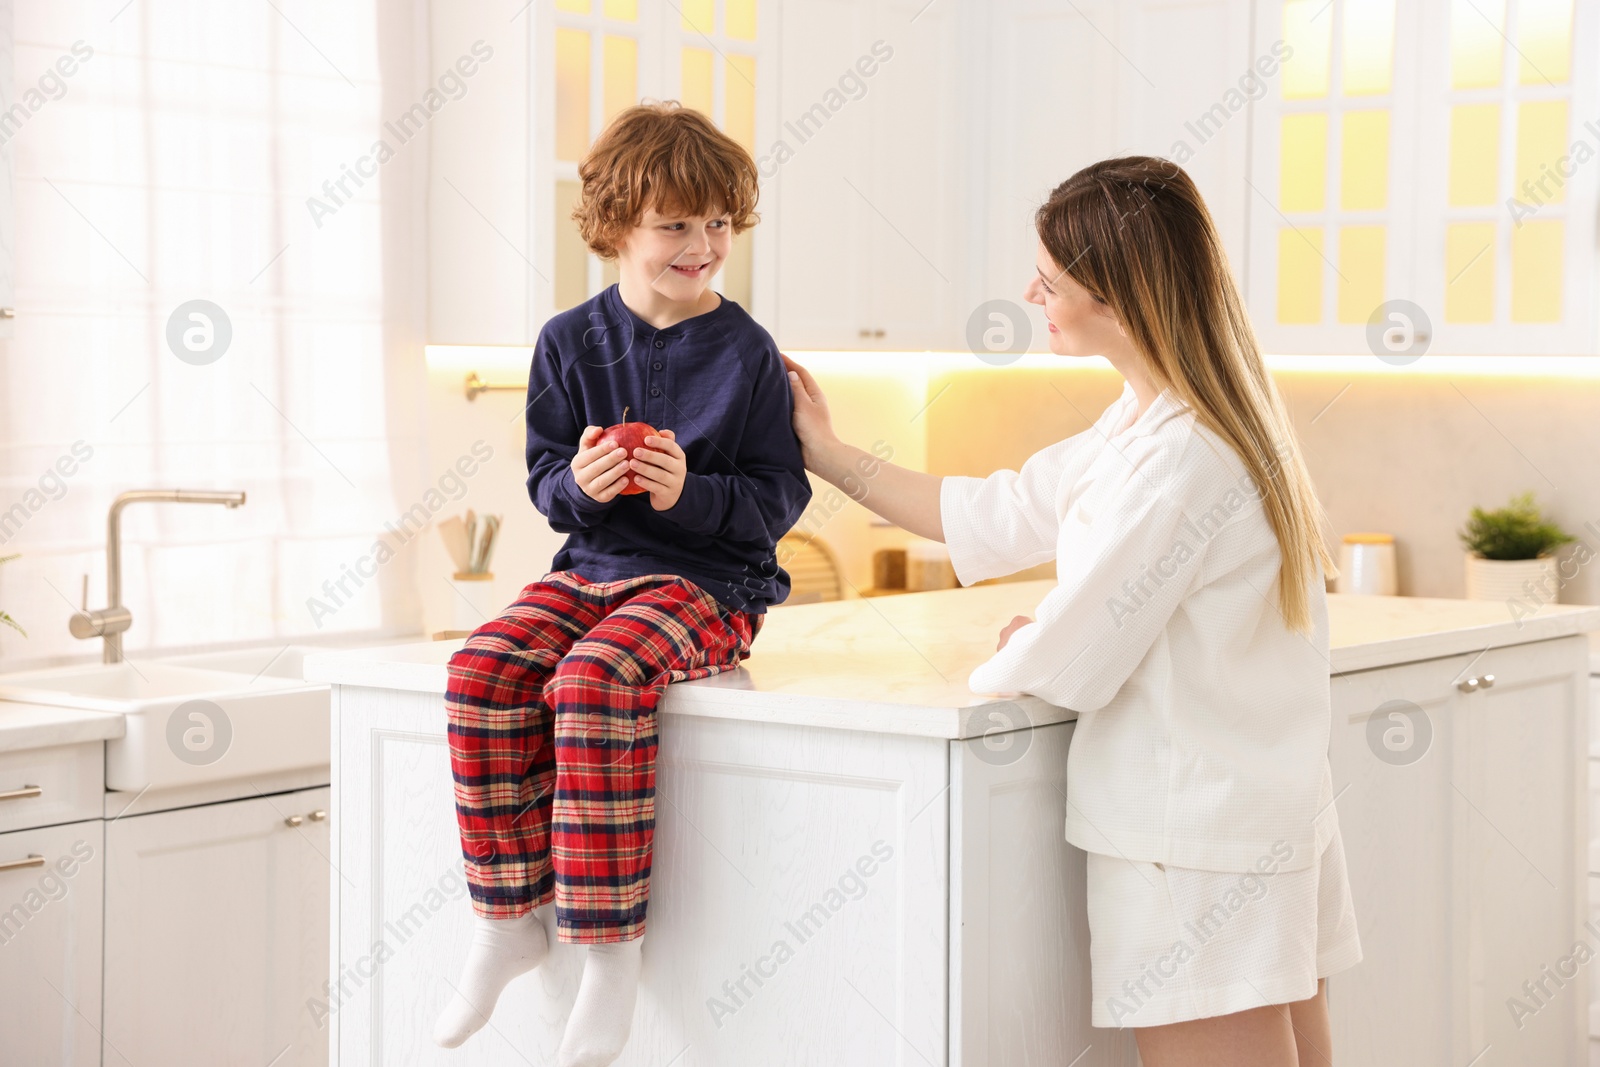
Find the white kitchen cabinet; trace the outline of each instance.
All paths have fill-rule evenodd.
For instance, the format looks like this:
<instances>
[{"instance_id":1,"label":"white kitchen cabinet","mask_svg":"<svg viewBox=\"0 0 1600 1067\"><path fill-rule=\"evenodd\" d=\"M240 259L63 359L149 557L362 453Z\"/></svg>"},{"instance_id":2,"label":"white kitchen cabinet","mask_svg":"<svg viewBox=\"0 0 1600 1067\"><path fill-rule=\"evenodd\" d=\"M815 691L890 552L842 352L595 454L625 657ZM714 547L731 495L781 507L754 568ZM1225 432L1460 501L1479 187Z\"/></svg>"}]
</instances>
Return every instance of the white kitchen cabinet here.
<instances>
[{"instance_id":1,"label":"white kitchen cabinet","mask_svg":"<svg viewBox=\"0 0 1600 1067\"><path fill-rule=\"evenodd\" d=\"M865 4L857 0L818 0L802 5L781 5L778 141L793 155L779 161L775 152L759 158L762 166L776 173L763 176L763 200L772 205L763 224L776 230L777 314L774 333L780 345L796 348L861 348L858 331L870 328L865 290L867 252L861 237L869 208L845 183L852 173L857 184L865 182L869 119L862 101L850 101L833 114L822 100L842 71L851 68L860 54L870 54L870 21ZM823 110L812 115L810 108L820 104Z\"/></svg>"},{"instance_id":2,"label":"white kitchen cabinet","mask_svg":"<svg viewBox=\"0 0 1600 1067\"><path fill-rule=\"evenodd\" d=\"M966 66L957 36L959 13L954 6L899 0L819 0L781 5L777 139L785 146L782 157L763 144L764 198L771 206L766 224L776 228L777 312L775 336L786 347L827 349L949 349L963 346L969 192L963 135L970 107L964 78L952 75Z\"/></svg>"},{"instance_id":3,"label":"white kitchen cabinet","mask_svg":"<svg viewBox=\"0 0 1600 1067\"><path fill-rule=\"evenodd\" d=\"M103 822L97 819L0 834L0 1062L9 1067L98 1067L102 1063L100 1029L102 990Z\"/></svg>"},{"instance_id":4,"label":"white kitchen cabinet","mask_svg":"<svg viewBox=\"0 0 1600 1067\"><path fill-rule=\"evenodd\" d=\"M1587 771L1587 641L1570 637L1336 676L1332 688L1334 722L1330 758L1365 961L1330 983L1334 1044L1342 1061L1436 1067L1470 1063L1492 1044L1496 1063L1577 1064L1586 1054L1588 968L1563 966L1578 941L1600 950L1600 939L1582 925L1588 914L1586 775ZM1522 983L1542 981L1546 968L1569 971L1542 1001L1530 999ZM1469 680L1493 675L1494 686L1472 688ZM1514 1017L1513 997L1532 1010Z\"/></svg>"},{"instance_id":5,"label":"white kitchen cabinet","mask_svg":"<svg viewBox=\"0 0 1600 1067\"><path fill-rule=\"evenodd\" d=\"M969 170L970 191L957 190L965 206L955 218L976 218L980 225L965 232L955 255L971 260L976 279L958 313L959 342L965 347L966 316L983 300L1009 299L1029 316L1033 350L1047 349L1043 314L1023 303L1022 290L1033 276L1037 241L1032 215L1054 187L1091 162L1127 155L1154 155L1179 161L1195 182L1215 220L1235 274L1243 280L1248 199L1249 102L1256 81L1274 84L1254 69L1249 0L1138 0L1134 2L1062 4L1033 0L995 0L961 28L963 52L976 52L981 73L970 76L954 114L972 113L975 121L959 159Z\"/></svg>"},{"instance_id":6,"label":"white kitchen cabinet","mask_svg":"<svg viewBox=\"0 0 1600 1067\"><path fill-rule=\"evenodd\" d=\"M868 206L865 225L866 257L862 291L866 298L855 346L903 350L961 350L967 309L961 300L967 267L963 234L969 198L965 172L967 118L965 85L950 75L962 66L956 8L920 0L872 0L874 30L869 40L895 50L867 85L868 167L851 180L861 191L846 190Z\"/></svg>"},{"instance_id":7,"label":"white kitchen cabinet","mask_svg":"<svg viewBox=\"0 0 1600 1067\"><path fill-rule=\"evenodd\" d=\"M981 257L982 281L972 305L962 309L969 316L975 304L992 299L1010 300L1028 316L1033 351L1048 350L1046 324L1041 311L1023 302L1023 289L1035 275L1037 238L1032 215L1054 187L1087 164L1111 156L1117 140L1118 47L1118 6L1105 2L1068 5L1039 0L999 0L974 32L981 35L972 43L985 76L971 78L972 104L981 117L971 150L982 163L977 187L967 207L985 220L969 253Z\"/></svg>"},{"instance_id":8,"label":"white kitchen cabinet","mask_svg":"<svg viewBox=\"0 0 1600 1067\"><path fill-rule=\"evenodd\" d=\"M1600 69L1592 60L1600 3L1480 5L1443 0L1382 4L1345 0L1267 0L1257 5L1256 50L1283 40L1295 51L1293 92L1282 78L1253 111L1248 309L1264 346L1275 352L1350 353L1370 351L1396 360L1421 354L1408 346L1413 335L1428 352L1448 354L1594 353L1595 201L1600 179L1592 162L1593 133L1583 125L1600 99ZM1369 338L1373 317L1398 330L1387 351Z\"/></svg>"},{"instance_id":9,"label":"white kitchen cabinet","mask_svg":"<svg viewBox=\"0 0 1600 1067\"><path fill-rule=\"evenodd\" d=\"M1066 755L1074 725L1059 710L991 747L981 735L994 721L981 709L941 716L941 709L862 702L840 717L801 697L787 708L717 701L717 686L669 687L661 717L654 860L639 1002L630 1039L616 1067L706 1067L776 1063L948 1067L1010 1067L1023 1063L1129 1067L1137 1062L1131 1034L1091 1029L1083 854L1062 840ZM576 993L585 951L554 939L551 958L507 989L491 1024L458 1053L438 1049L428 1037L468 949L472 912L462 877L442 695L442 660L426 681L396 663L390 688L374 677L334 688L337 797L335 970L343 980L334 1024L336 1065L473 1063L493 1067L552 1062ZM1002 727L1031 721L1018 703L1002 702ZM408 647L435 661L455 644ZM945 720L966 739L932 736ZM827 727L781 721L815 714Z\"/></svg>"},{"instance_id":10,"label":"white kitchen cabinet","mask_svg":"<svg viewBox=\"0 0 1600 1067\"><path fill-rule=\"evenodd\" d=\"M1040 581L785 608L772 614L754 655L739 671L669 687L661 701L656 860L639 1009L620 1067L684 1067L775 1062L993 1067L1135 1063L1132 1034L1091 1029L1083 855L1061 839L1073 714L1030 697L981 703L965 684L1005 620L1034 609L1052 583ZM1329 982L1337 1063L1440 1067L1501 1063L1552 1067L1579 1063L1585 1053L1588 970L1580 969L1518 1026L1506 1003L1596 935L1586 929L1587 628L1600 625L1600 609L1552 605L1520 623L1483 602L1331 595L1332 775L1365 960ZM307 674L334 685L334 787L343 814L335 847L336 970L344 988L334 1023L338 1063L453 1063L426 1038L465 952L471 914L461 882L443 699L453 641L313 656ZM510 987L492 1027L473 1038L471 1061L489 1067L537 1062L555 1048L575 991L583 953L558 943L548 963ZM894 855L833 907L826 894L880 840ZM831 913L820 935L796 943L787 925L822 900ZM1403 700L1417 720L1409 737L1385 716ZM732 1015L712 1010L740 980L748 985ZM778 941L792 941L795 953L772 966Z\"/></svg>"},{"instance_id":11,"label":"white kitchen cabinet","mask_svg":"<svg viewBox=\"0 0 1600 1067\"><path fill-rule=\"evenodd\" d=\"M1139 0L1117 5L1117 46L1123 54L1115 63L1115 119L1107 156L1154 155L1179 162L1193 179L1213 217L1236 275L1243 279L1248 188L1251 100L1276 87L1277 60L1265 46L1252 49L1250 0Z\"/></svg>"},{"instance_id":12,"label":"white kitchen cabinet","mask_svg":"<svg viewBox=\"0 0 1600 1067\"><path fill-rule=\"evenodd\" d=\"M117 819L106 823L104 1063L109 1064L252 1064L307 1067L327 1063L326 1019L316 1011L328 974L329 790L324 787Z\"/></svg>"}]
</instances>

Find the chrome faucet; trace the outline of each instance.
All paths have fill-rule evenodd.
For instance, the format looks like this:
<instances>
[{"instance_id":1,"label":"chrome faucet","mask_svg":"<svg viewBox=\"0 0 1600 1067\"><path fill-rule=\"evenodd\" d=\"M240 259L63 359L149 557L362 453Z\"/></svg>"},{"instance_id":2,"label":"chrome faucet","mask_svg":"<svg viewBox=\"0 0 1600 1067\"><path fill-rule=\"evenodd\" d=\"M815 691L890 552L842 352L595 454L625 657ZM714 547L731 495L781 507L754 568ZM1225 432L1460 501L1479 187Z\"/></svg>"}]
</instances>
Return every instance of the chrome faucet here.
<instances>
[{"instance_id":1,"label":"chrome faucet","mask_svg":"<svg viewBox=\"0 0 1600 1067\"><path fill-rule=\"evenodd\" d=\"M243 505L247 498L245 492L171 489L130 490L118 495L109 509L107 528L107 572L108 606L94 611L88 610L86 597L81 611L73 615L68 627L73 636L81 639L104 638L104 663L117 663L123 660L121 634L132 625L132 614L121 602L120 524L122 511L128 504L140 502L160 502L220 504L230 509Z\"/></svg>"}]
</instances>

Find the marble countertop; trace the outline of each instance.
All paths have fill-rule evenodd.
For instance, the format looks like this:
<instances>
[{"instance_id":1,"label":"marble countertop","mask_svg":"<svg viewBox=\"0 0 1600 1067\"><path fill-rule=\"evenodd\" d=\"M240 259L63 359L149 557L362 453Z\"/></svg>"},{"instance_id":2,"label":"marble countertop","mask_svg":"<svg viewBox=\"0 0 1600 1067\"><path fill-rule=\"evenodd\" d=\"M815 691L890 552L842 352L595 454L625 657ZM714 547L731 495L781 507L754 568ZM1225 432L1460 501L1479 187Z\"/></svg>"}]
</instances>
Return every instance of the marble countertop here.
<instances>
[{"instance_id":1,"label":"marble countertop","mask_svg":"<svg viewBox=\"0 0 1600 1067\"><path fill-rule=\"evenodd\" d=\"M123 737L126 729L125 716L115 713L91 711L0 700L0 753L113 739Z\"/></svg>"},{"instance_id":2,"label":"marble countertop","mask_svg":"<svg viewBox=\"0 0 1600 1067\"><path fill-rule=\"evenodd\" d=\"M1335 674L1555 638L1588 632L1593 650L1600 627L1600 606L1547 604L1534 613L1515 619L1504 602L1411 597L1328 595L1331 657Z\"/></svg>"},{"instance_id":3,"label":"marble countertop","mask_svg":"<svg viewBox=\"0 0 1600 1067\"><path fill-rule=\"evenodd\" d=\"M971 671L992 654L1000 628L1016 614L1029 615L1054 584L1049 579L779 608L771 612L748 660L737 670L670 687L663 699L663 712L961 739L981 736L998 714L1014 718L1018 709L1034 726L1070 720L1074 713L1027 695L1008 700L971 693L966 680ZM1329 595L1332 674L1336 674L1600 630L1600 607L1548 605L1518 623L1501 603L1441 599ZM451 640L311 655L305 663L308 681L441 694L446 690L446 661L464 642Z\"/></svg>"}]
</instances>

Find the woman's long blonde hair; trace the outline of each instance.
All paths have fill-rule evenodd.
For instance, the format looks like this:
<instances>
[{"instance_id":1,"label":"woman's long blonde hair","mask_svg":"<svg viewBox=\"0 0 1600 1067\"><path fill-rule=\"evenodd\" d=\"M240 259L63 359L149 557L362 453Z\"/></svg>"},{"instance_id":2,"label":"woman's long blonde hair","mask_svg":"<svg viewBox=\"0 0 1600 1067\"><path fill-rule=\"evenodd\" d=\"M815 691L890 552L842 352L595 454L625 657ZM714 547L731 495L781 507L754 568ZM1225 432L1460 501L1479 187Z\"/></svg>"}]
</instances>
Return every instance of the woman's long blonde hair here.
<instances>
[{"instance_id":1,"label":"woman's long blonde hair","mask_svg":"<svg viewBox=\"0 0 1600 1067\"><path fill-rule=\"evenodd\" d=\"M1055 263L1114 313L1128 337L1147 360L1154 381L1194 411L1198 420L1235 448L1261 492L1262 504L1281 548L1278 606L1287 628L1304 633L1311 628L1309 589L1319 561L1328 576L1338 573L1321 534L1322 512L1280 394L1269 375L1232 276L1215 225L1196 187L1180 166L1162 158L1135 156L1100 161L1079 171L1055 188L1035 216L1038 235Z\"/></svg>"}]
</instances>

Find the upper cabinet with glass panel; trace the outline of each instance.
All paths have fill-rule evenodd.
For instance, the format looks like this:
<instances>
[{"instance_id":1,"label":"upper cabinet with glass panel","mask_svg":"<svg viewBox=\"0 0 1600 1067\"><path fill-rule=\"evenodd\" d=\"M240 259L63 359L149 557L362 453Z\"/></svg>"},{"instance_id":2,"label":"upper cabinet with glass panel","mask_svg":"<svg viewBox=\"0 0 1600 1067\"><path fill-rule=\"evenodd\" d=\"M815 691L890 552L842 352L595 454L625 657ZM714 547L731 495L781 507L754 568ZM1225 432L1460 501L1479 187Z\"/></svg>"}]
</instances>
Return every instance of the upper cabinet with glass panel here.
<instances>
[{"instance_id":1,"label":"upper cabinet with glass panel","mask_svg":"<svg viewBox=\"0 0 1600 1067\"><path fill-rule=\"evenodd\" d=\"M1595 111L1595 63L1574 64L1574 41L1594 39L1596 5L1589 0L1452 0L1439 11L1448 19L1448 34L1432 52L1423 104L1429 116L1419 148L1427 160L1427 210L1418 213L1417 289L1424 307L1435 308L1435 346L1447 352L1591 352L1595 350L1592 286L1595 277L1594 206L1599 142L1580 120Z\"/></svg>"},{"instance_id":2,"label":"upper cabinet with glass panel","mask_svg":"<svg viewBox=\"0 0 1600 1067\"><path fill-rule=\"evenodd\" d=\"M1281 40L1290 50L1277 91L1257 103L1251 166L1252 208L1247 274L1252 316L1268 350L1286 352L1365 352L1384 329L1398 327L1426 335L1435 352L1589 352L1595 349L1593 306L1586 293L1595 275L1592 237L1597 143L1584 150L1574 116L1595 99L1593 64L1573 64L1573 43L1593 21L1595 0L1431 0L1417 4L1380 0L1281 0L1258 8L1257 43Z\"/></svg>"}]
</instances>

